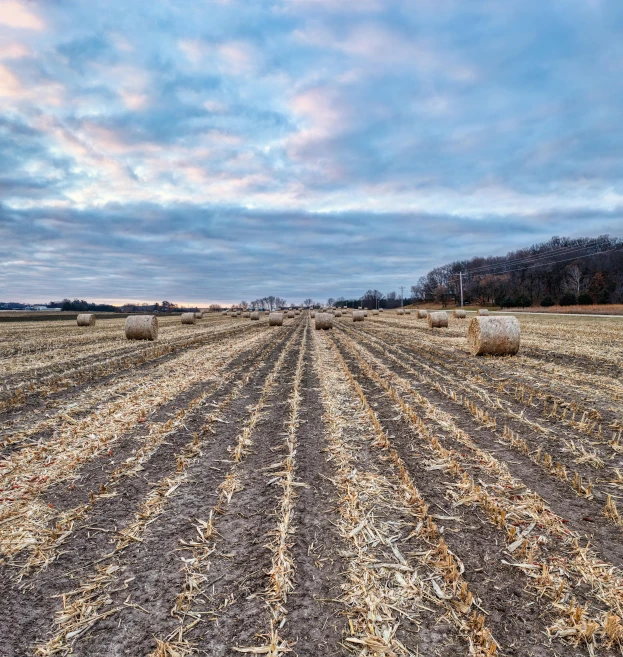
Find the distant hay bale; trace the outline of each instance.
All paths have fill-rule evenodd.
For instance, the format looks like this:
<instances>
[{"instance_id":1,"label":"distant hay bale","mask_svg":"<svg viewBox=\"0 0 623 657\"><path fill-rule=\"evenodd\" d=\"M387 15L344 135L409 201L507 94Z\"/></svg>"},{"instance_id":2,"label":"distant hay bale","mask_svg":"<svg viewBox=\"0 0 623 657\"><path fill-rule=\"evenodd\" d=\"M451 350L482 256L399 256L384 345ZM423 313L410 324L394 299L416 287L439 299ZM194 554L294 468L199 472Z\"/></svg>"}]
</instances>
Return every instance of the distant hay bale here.
<instances>
[{"instance_id":1,"label":"distant hay bale","mask_svg":"<svg viewBox=\"0 0 623 657\"><path fill-rule=\"evenodd\" d=\"M342 312L338 310L337 310L333 313L335 318L340 317L342 316Z\"/></svg>"},{"instance_id":2,"label":"distant hay bale","mask_svg":"<svg viewBox=\"0 0 623 657\"><path fill-rule=\"evenodd\" d=\"M295 318L295 312L293 311L288 311L287 314L287 318Z\"/></svg>"},{"instance_id":3,"label":"distant hay bale","mask_svg":"<svg viewBox=\"0 0 623 657\"><path fill-rule=\"evenodd\" d=\"M453 314L455 318L462 319L466 318L466 311L462 309L455 309Z\"/></svg>"},{"instance_id":4,"label":"distant hay bale","mask_svg":"<svg viewBox=\"0 0 623 657\"><path fill-rule=\"evenodd\" d=\"M384 309L382 308L380 308L378 312L380 312L378 313L384 312Z\"/></svg>"},{"instance_id":5,"label":"distant hay bale","mask_svg":"<svg viewBox=\"0 0 623 657\"><path fill-rule=\"evenodd\" d=\"M321 330L319 329L325 330L332 329L333 325L333 320L334 316L330 313L317 313L315 317L315 330Z\"/></svg>"},{"instance_id":6,"label":"distant hay bale","mask_svg":"<svg viewBox=\"0 0 623 657\"><path fill-rule=\"evenodd\" d=\"M196 313L193 312L189 313L182 313L181 318L181 323L184 324L196 324L196 319L195 314Z\"/></svg>"},{"instance_id":7,"label":"distant hay bale","mask_svg":"<svg viewBox=\"0 0 623 657\"><path fill-rule=\"evenodd\" d=\"M282 326L283 324L284 314L281 312L271 312L269 315L269 326Z\"/></svg>"},{"instance_id":8,"label":"distant hay bale","mask_svg":"<svg viewBox=\"0 0 623 657\"><path fill-rule=\"evenodd\" d=\"M410 309L405 309L404 312L405 315L410 315L411 313Z\"/></svg>"},{"instance_id":9,"label":"distant hay bale","mask_svg":"<svg viewBox=\"0 0 623 657\"><path fill-rule=\"evenodd\" d=\"M477 313L480 316L488 316L489 314L489 310L487 309L479 309Z\"/></svg>"},{"instance_id":10,"label":"distant hay bale","mask_svg":"<svg viewBox=\"0 0 623 657\"><path fill-rule=\"evenodd\" d=\"M404 315L404 309L400 308L398 310L397 308L396 314L399 315Z\"/></svg>"},{"instance_id":11,"label":"distant hay bale","mask_svg":"<svg viewBox=\"0 0 623 657\"><path fill-rule=\"evenodd\" d=\"M419 309L417 312L417 318L420 319L426 319L428 316L428 312L427 310Z\"/></svg>"},{"instance_id":12,"label":"distant hay bale","mask_svg":"<svg viewBox=\"0 0 623 657\"><path fill-rule=\"evenodd\" d=\"M156 317L152 315L131 315L127 317L125 325L125 334L127 339L138 340L156 340L158 335L158 321Z\"/></svg>"},{"instance_id":13,"label":"distant hay bale","mask_svg":"<svg viewBox=\"0 0 623 657\"><path fill-rule=\"evenodd\" d=\"M373 315L379 315L379 310L373 310Z\"/></svg>"},{"instance_id":14,"label":"distant hay bale","mask_svg":"<svg viewBox=\"0 0 623 657\"><path fill-rule=\"evenodd\" d=\"M362 306L359 306L358 309L361 310L362 310Z\"/></svg>"},{"instance_id":15,"label":"distant hay bale","mask_svg":"<svg viewBox=\"0 0 623 657\"><path fill-rule=\"evenodd\" d=\"M468 347L473 355L516 355L520 346L520 326L517 318L510 316L499 316L483 317L477 316L472 319L469 325L467 339Z\"/></svg>"},{"instance_id":16,"label":"distant hay bale","mask_svg":"<svg viewBox=\"0 0 623 657\"><path fill-rule=\"evenodd\" d=\"M368 312L369 311L365 310L362 312L364 313L364 317L367 317L368 316Z\"/></svg>"},{"instance_id":17,"label":"distant hay bale","mask_svg":"<svg viewBox=\"0 0 623 657\"><path fill-rule=\"evenodd\" d=\"M270 311L266 311L264 312L265 316L269 316L270 315Z\"/></svg>"},{"instance_id":18,"label":"distant hay bale","mask_svg":"<svg viewBox=\"0 0 623 657\"><path fill-rule=\"evenodd\" d=\"M296 316L298 316L302 313L301 312L300 310L296 310L295 313Z\"/></svg>"},{"instance_id":19,"label":"distant hay bale","mask_svg":"<svg viewBox=\"0 0 623 657\"><path fill-rule=\"evenodd\" d=\"M77 325L82 327L83 326L94 326L96 322L96 318L94 314L77 314Z\"/></svg>"},{"instance_id":20,"label":"distant hay bale","mask_svg":"<svg viewBox=\"0 0 623 657\"><path fill-rule=\"evenodd\" d=\"M242 317L245 318L250 318L250 312L248 311L246 311L242 313Z\"/></svg>"},{"instance_id":21,"label":"distant hay bale","mask_svg":"<svg viewBox=\"0 0 623 657\"><path fill-rule=\"evenodd\" d=\"M315 318L316 312L314 311L313 310L310 314L311 318Z\"/></svg>"},{"instance_id":22,"label":"distant hay bale","mask_svg":"<svg viewBox=\"0 0 623 657\"><path fill-rule=\"evenodd\" d=\"M253 320L258 320L260 319L260 315L258 311L252 311L250 314L250 319Z\"/></svg>"},{"instance_id":23,"label":"distant hay bale","mask_svg":"<svg viewBox=\"0 0 623 657\"><path fill-rule=\"evenodd\" d=\"M353 312L352 316L353 318L353 322L362 321L364 321L365 317L364 312L360 310L358 310Z\"/></svg>"},{"instance_id":24,"label":"distant hay bale","mask_svg":"<svg viewBox=\"0 0 623 657\"><path fill-rule=\"evenodd\" d=\"M429 328L437 328L448 327L448 314L444 311L439 311L437 312L430 312L428 315L428 322Z\"/></svg>"},{"instance_id":25,"label":"distant hay bale","mask_svg":"<svg viewBox=\"0 0 623 657\"><path fill-rule=\"evenodd\" d=\"M194 312L196 319L202 319L203 317L203 313L202 311Z\"/></svg>"}]
</instances>

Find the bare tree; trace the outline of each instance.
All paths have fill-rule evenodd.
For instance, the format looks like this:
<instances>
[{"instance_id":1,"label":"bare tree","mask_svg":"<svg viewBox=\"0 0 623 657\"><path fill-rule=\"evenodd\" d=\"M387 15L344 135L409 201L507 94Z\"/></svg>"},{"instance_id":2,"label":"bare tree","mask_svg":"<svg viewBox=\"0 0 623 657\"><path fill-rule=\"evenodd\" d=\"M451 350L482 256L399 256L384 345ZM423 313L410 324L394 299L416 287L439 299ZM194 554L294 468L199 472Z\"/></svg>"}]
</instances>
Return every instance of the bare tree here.
<instances>
[{"instance_id":1,"label":"bare tree","mask_svg":"<svg viewBox=\"0 0 623 657\"><path fill-rule=\"evenodd\" d=\"M580 294L580 288L582 280L582 273L579 266L575 263L567 267L567 272L566 279L569 286L572 290L576 296Z\"/></svg>"},{"instance_id":2,"label":"bare tree","mask_svg":"<svg viewBox=\"0 0 623 657\"><path fill-rule=\"evenodd\" d=\"M309 298L307 298L303 300L303 305L309 307L310 307L314 305L314 303L313 299Z\"/></svg>"},{"instance_id":3,"label":"bare tree","mask_svg":"<svg viewBox=\"0 0 623 657\"><path fill-rule=\"evenodd\" d=\"M328 306L331 307L335 305L335 299L333 298L328 298L327 303Z\"/></svg>"}]
</instances>

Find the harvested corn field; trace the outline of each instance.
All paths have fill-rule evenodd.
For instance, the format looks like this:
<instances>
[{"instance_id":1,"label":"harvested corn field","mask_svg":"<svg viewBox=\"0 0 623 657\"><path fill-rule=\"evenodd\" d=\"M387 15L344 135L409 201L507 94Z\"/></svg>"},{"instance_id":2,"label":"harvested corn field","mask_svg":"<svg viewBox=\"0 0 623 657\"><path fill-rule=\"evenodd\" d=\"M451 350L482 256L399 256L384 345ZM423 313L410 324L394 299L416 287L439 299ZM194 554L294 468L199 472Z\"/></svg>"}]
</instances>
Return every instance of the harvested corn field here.
<instances>
[{"instance_id":1,"label":"harvested corn field","mask_svg":"<svg viewBox=\"0 0 623 657\"><path fill-rule=\"evenodd\" d=\"M188 655L423 656L501 656L620 655L623 649L623 431L623 323L617 319L520 316L521 347L514 357L473 356L466 339L470 320L447 316L448 327L430 328L426 319L388 312L355 322L352 315L333 316L331 329L317 331L311 313L304 312L272 326L269 317L238 318L209 314L183 325L178 317L160 319L157 341L126 340L123 319L106 319L82 328L73 321L0 324L0 563L3 604L0 608L0 655L50 655L184 657Z\"/></svg>"}]
</instances>

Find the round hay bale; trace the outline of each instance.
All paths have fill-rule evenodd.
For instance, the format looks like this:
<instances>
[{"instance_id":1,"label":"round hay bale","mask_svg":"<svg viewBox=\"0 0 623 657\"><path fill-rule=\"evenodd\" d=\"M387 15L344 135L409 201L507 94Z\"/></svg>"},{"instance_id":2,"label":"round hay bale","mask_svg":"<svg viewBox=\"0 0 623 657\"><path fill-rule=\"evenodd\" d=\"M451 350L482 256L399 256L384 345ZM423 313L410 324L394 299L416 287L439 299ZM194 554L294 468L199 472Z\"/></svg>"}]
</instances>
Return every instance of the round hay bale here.
<instances>
[{"instance_id":1,"label":"round hay bale","mask_svg":"<svg viewBox=\"0 0 623 657\"><path fill-rule=\"evenodd\" d=\"M517 318L510 316L499 316L483 317L477 316L472 319L469 325L467 339L469 349L473 355L516 355L520 346L520 326Z\"/></svg>"},{"instance_id":2,"label":"round hay bale","mask_svg":"<svg viewBox=\"0 0 623 657\"><path fill-rule=\"evenodd\" d=\"M338 310L337 310L333 313L335 318L340 317L342 316L342 312Z\"/></svg>"},{"instance_id":3,"label":"round hay bale","mask_svg":"<svg viewBox=\"0 0 623 657\"><path fill-rule=\"evenodd\" d=\"M479 317L480 316L488 316L489 314L489 310L487 309L479 309L477 313Z\"/></svg>"},{"instance_id":4,"label":"round hay bale","mask_svg":"<svg viewBox=\"0 0 623 657\"><path fill-rule=\"evenodd\" d=\"M313 310L310 314L311 318L315 318L316 312L314 311Z\"/></svg>"},{"instance_id":5,"label":"round hay bale","mask_svg":"<svg viewBox=\"0 0 623 657\"><path fill-rule=\"evenodd\" d=\"M283 324L284 314L280 312L271 312L269 315L269 326L282 326Z\"/></svg>"},{"instance_id":6,"label":"round hay bale","mask_svg":"<svg viewBox=\"0 0 623 657\"><path fill-rule=\"evenodd\" d=\"M242 313L242 317L245 318L250 318L250 312L248 311L246 311Z\"/></svg>"},{"instance_id":7,"label":"round hay bale","mask_svg":"<svg viewBox=\"0 0 623 657\"><path fill-rule=\"evenodd\" d=\"M384 312L384 310L385 309L381 308L377 311L380 313Z\"/></svg>"},{"instance_id":8,"label":"round hay bale","mask_svg":"<svg viewBox=\"0 0 623 657\"><path fill-rule=\"evenodd\" d=\"M466 311L462 309L455 309L453 314L455 318L462 319L466 318Z\"/></svg>"},{"instance_id":9,"label":"round hay bale","mask_svg":"<svg viewBox=\"0 0 623 657\"><path fill-rule=\"evenodd\" d=\"M150 315L131 315L127 317L125 325L125 334L127 339L138 340L156 340L158 335L158 322L157 317Z\"/></svg>"},{"instance_id":10,"label":"round hay bale","mask_svg":"<svg viewBox=\"0 0 623 657\"><path fill-rule=\"evenodd\" d=\"M266 311L264 312L265 316L269 316L270 315L270 311Z\"/></svg>"},{"instance_id":11,"label":"round hay bale","mask_svg":"<svg viewBox=\"0 0 623 657\"><path fill-rule=\"evenodd\" d=\"M353 312L352 316L353 318L353 322L360 321L364 321L365 317L364 312L360 310L358 310Z\"/></svg>"},{"instance_id":12,"label":"round hay bale","mask_svg":"<svg viewBox=\"0 0 623 657\"><path fill-rule=\"evenodd\" d=\"M373 315L379 315L379 310L373 310Z\"/></svg>"},{"instance_id":13,"label":"round hay bale","mask_svg":"<svg viewBox=\"0 0 623 657\"><path fill-rule=\"evenodd\" d=\"M362 312L364 313L364 317L367 317L368 316L368 312L369 311L365 310Z\"/></svg>"},{"instance_id":14,"label":"round hay bale","mask_svg":"<svg viewBox=\"0 0 623 657\"><path fill-rule=\"evenodd\" d=\"M404 315L404 309L400 308L396 311L397 316L398 315Z\"/></svg>"},{"instance_id":15,"label":"round hay bale","mask_svg":"<svg viewBox=\"0 0 623 657\"><path fill-rule=\"evenodd\" d=\"M318 330L322 329L325 330L332 329L333 325L333 320L334 316L330 313L317 313L315 319L315 329Z\"/></svg>"},{"instance_id":16,"label":"round hay bale","mask_svg":"<svg viewBox=\"0 0 623 657\"><path fill-rule=\"evenodd\" d=\"M404 312L405 315L409 315L411 314L411 310L409 309L405 309Z\"/></svg>"},{"instance_id":17,"label":"round hay bale","mask_svg":"<svg viewBox=\"0 0 623 657\"><path fill-rule=\"evenodd\" d=\"M428 322L429 328L437 328L448 327L448 314L444 311L439 311L437 312L430 312L428 315Z\"/></svg>"},{"instance_id":18,"label":"round hay bale","mask_svg":"<svg viewBox=\"0 0 623 657\"><path fill-rule=\"evenodd\" d=\"M362 306L360 306L359 305L358 310L362 310Z\"/></svg>"},{"instance_id":19,"label":"round hay bale","mask_svg":"<svg viewBox=\"0 0 623 657\"><path fill-rule=\"evenodd\" d=\"M417 311L417 318L420 319L426 319L428 316L428 312L429 311L420 309L420 310Z\"/></svg>"},{"instance_id":20,"label":"round hay bale","mask_svg":"<svg viewBox=\"0 0 623 657\"><path fill-rule=\"evenodd\" d=\"M82 327L83 326L94 326L96 322L96 318L94 314L78 314L77 319L77 325Z\"/></svg>"},{"instance_id":21,"label":"round hay bale","mask_svg":"<svg viewBox=\"0 0 623 657\"><path fill-rule=\"evenodd\" d=\"M203 311L199 311L194 313L196 319L202 319L203 317Z\"/></svg>"},{"instance_id":22,"label":"round hay bale","mask_svg":"<svg viewBox=\"0 0 623 657\"><path fill-rule=\"evenodd\" d=\"M295 312L293 311L288 311L287 314L287 318L295 318Z\"/></svg>"},{"instance_id":23,"label":"round hay bale","mask_svg":"<svg viewBox=\"0 0 623 657\"><path fill-rule=\"evenodd\" d=\"M253 320L258 320L260 319L260 315L258 311L252 311L250 314L250 319Z\"/></svg>"},{"instance_id":24,"label":"round hay bale","mask_svg":"<svg viewBox=\"0 0 623 657\"><path fill-rule=\"evenodd\" d=\"M196 324L196 320L195 313L193 312L191 313L182 313L181 318L181 323L184 324Z\"/></svg>"}]
</instances>

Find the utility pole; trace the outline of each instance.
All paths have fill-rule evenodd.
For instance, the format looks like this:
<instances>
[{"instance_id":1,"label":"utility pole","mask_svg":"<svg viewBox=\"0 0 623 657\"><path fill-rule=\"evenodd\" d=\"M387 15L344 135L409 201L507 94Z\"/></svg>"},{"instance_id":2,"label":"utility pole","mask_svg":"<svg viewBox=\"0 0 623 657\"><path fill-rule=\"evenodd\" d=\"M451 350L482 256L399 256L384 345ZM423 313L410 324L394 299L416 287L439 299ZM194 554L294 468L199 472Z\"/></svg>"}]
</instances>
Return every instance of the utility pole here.
<instances>
[{"instance_id":1,"label":"utility pole","mask_svg":"<svg viewBox=\"0 0 623 657\"><path fill-rule=\"evenodd\" d=\"M404 291L404 286L400 286L401 292L401 308L404 307L404 299L403 295Z\"/></svg>"},{"instance_id":2,"label":"utility pole","mask_svg":"<svg viewBox=\"0 0 623 657\"><path fill-rule=\"evenodd\" d=\"M464 304L463 297L463 287L462 272L459 273L460 279L460 292L461 304L461 308L462 308Z\"/></svg>"}]
</instances>

